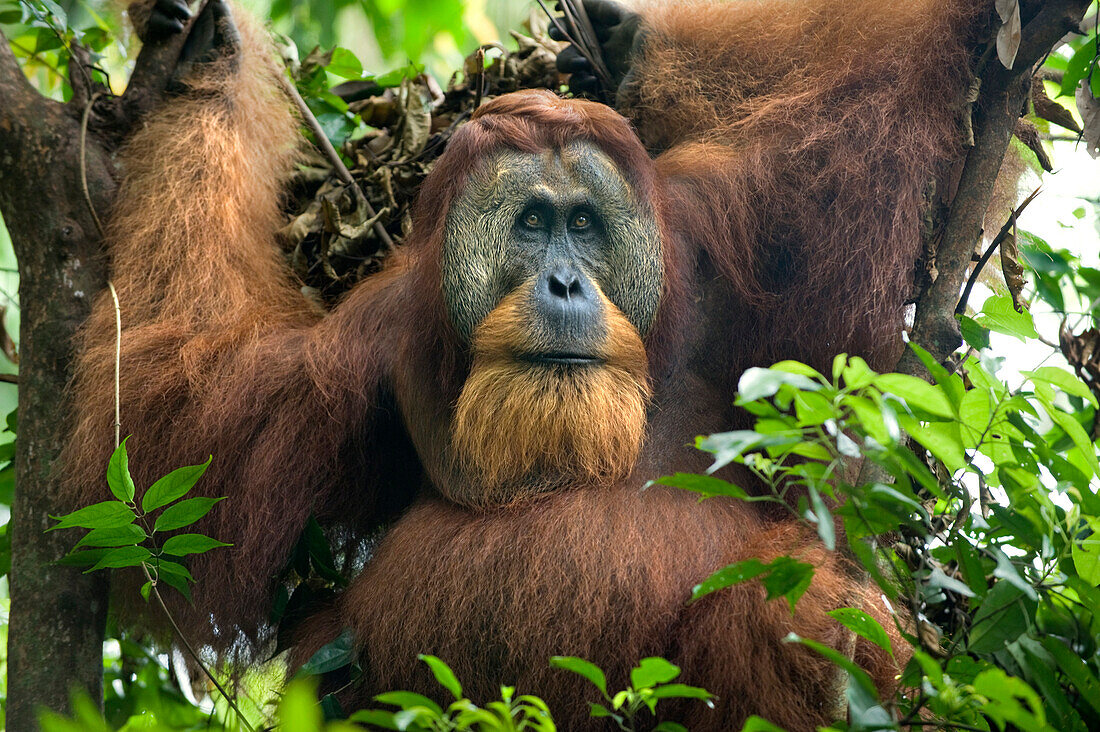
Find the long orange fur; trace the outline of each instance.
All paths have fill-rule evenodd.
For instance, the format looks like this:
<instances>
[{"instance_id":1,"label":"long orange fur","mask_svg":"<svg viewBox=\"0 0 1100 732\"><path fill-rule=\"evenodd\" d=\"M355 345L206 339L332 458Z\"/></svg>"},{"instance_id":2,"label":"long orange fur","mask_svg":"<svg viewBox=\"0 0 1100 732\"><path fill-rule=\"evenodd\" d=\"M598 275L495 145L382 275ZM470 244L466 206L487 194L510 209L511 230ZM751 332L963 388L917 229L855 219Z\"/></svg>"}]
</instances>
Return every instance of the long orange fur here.
<instances>
[{"instance_id":1,"label":"long orange fur","mask_svg":"<svg viewBox=\"0 0 1100 732\"><path fill-rule=\"evenodd\" d=\"M404 250L324 318L302 298L273 245L280 193L296 154L295 120L278 95L267 45L247 22L240 74L211 70L149 119L123 152L125 178L110 225L110 256L123 314L123 432L132 434L132 466L140 488L179 465L215 458L198 491L227 497L198 528L235 546L192 558L196 605L172 604L188 636L228 659L252 660L271 647L270 596L291 549L311 512L338 543L348 572L362 565L361 549L382 524L394 521L348 591L301 630L294 664L346 627L354 628L365 678L343 692L349 706L394 687L439 693L415 653L435 653L452 664L473 697L484 702L505 682L548 699L563 729L588 728L584 682L547 666L550 654L584 655L608 669L611 686L621 687L639 656L664 655L685 668L684 680L719 694L716 710L687 705L667 712L699 729L735 729L753 712L796 731L828 723L835 711L839 675L828 662L781 639L791 631L850 651L853 638L825 613L841 605L865 608L892 630L892 618L850 569L783 513L641 484L668 472L706 468L706 459L688 447L695 434L745 427L748 418L731 405L736 380L746 367L796 357L823 368L838 350L862 355L882 367L895 351L910 274L919 250L923 192L960 158L955 121L965 107L969 38L982 16L965 0L927 0L903 5L867 0L762 0L736 3L704 2L646 10L650 36L626 120L608 107L530 91L487 103L455 134L422 190ZM562 436L541 433L522 409L485 409L478 387L501 404L503 376L532 393L516 373L498 374L500 348L517 330L513 312L487 322L480 351L461 344L443 313L439 254L446 212L479 161L501 145L536 154L580 138L596 143L615 163L661 224L666 275L658 317L644 339L644 369L635 343L623 343L623 378L593 391L587 414L565 413L560 432L591 478L502 506L446 500L450 490L469 496L477 481L456 472L452 440L457 412L473 464L492 479L543 466ZM74 504L107 499L103 473L112 445L114 308L101 296L80 345L74 421L64 464ZM728 561L789 552L816 565L818 573L794 615L750 582L686 606L691 587ZM898 665L875 647L859 642L853 652L885 692L893 688ZM123 615L164 631L125 578L115 597ZM485 419L497 419L491 434L525 431L518 450L492 441ZM620 414L617 437L595 424L609 413ZM642 430L633 425L635 406L649 402ZM745 474L729 474L749 490L760 490Z\"/></svg>"}]
</instances>

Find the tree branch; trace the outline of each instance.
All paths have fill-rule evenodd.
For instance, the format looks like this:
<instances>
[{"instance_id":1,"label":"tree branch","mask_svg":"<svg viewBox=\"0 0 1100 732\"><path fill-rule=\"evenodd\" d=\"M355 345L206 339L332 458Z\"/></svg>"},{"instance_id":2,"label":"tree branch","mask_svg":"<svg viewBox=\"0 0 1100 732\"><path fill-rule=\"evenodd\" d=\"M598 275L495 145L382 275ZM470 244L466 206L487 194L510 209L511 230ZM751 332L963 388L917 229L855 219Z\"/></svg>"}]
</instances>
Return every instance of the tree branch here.
<instances>
[{"instance_id":1,"label":"tree branch","mask_svg":"<svg viewBox=\"0 0 1100 732\"><path fill-rule=\"evenodd\" d=\"M57 462L69 427L67 394L74 333L90 310L91 298L105 282L105 264L99 254L99 239L79 185L80 124L70 108L39 96L26 80L4 38L0 34L0 207L18 260L20 279L21 332L20 423L15 457L16 487L10 524L12 537L11 606L8 640L8 699L6 724L9 729L36 729L39 708L66 711L72 687L80 687L94 698L102 698L102 644L107 605L105 579L55 564L71 546L72 539L59 532L46 534L48 515L65 511ZM85 153L92 204L105 210L116 190L109 153L95 140L89 140Z\"/></svg>"},{"instance_id":2,"label":"tree branch","mask_svg":"<svg viewBox=\"0 0 1100 732\"><path fill-rule=\"evenodd\" d=\"M940 361L945 360L962 341L954 313L976 243L981 235L983 221L1002 162L1018 120L1026 105L1034 66L1049 53L1066 33L1077 26L1090 4L1090 0L1047 0L1025 26L1013 70L1006 69L994 60L988 62L982 76L981 90L976 108L975 143L968 154L936 255L938 277L919 300L911 339L921 345ZM896 368L903 373L924 375L923 365L908 348Z\"/></svg>"}]
</instances>

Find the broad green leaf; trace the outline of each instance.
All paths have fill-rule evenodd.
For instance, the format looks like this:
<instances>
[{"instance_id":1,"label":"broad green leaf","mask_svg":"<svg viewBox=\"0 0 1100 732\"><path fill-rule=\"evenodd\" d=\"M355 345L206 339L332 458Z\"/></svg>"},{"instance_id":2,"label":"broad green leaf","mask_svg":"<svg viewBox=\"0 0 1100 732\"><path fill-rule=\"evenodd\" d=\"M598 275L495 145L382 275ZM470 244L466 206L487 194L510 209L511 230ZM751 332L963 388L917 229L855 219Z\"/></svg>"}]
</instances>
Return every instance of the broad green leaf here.
<instances>
[{"instance_id":1,"label":"broad green leaf","mask_svg":"<svg viewBox=\"0 0 1100 732\"><path fill-rule=\"evenodd\" d=\"M359 710L350 715L348 719L351 722L364 724L371 728L379 728L387 730L400 730L394 720L395 713L381 710Z\"/></svg>"},{"instance_id":2,"label":"broad green leaf","mask_svg":"<svg viewBox=\"0 0 1100 732\"><path fill-rule=\"evenodd\" d=\"M128 456L126 446L129 436L127 436L114 451L109 461L107 471L107 478L108 486L112 493L119 501L132 502L135 494L135 486L128 468Z\"/></svg>"},{"instance_id":3,"label":"broad green leaf","mask_svg":"<svg viewBox=\"0 0 1100 732\"><path fill-rule=\"evenodd\" d=\"M1072 544L1072 556L1075 568L1081 579L1093 586L1100 586L1100 519L1091 519L1088 523L1091 534L1083 539L1075 539Z\"/></svg>"},{"instance_id":4,"label":"broad green leaf","mask_svg":"<svg viewBox=\"0 0 1100 732\"><path fill-rule=\"evenodd\" d=\"M405 709L413 709L418 707L427 709L439 716L443 716L443 709L433 701L427 697L413 692L403 691L390 691L375 696L373 700L386 704L390 704Z\"/></svg>"},{"instance_id":5,"label":"broad green leaf","mask_svg":"<svg viewBox=\"0 0 1100 732\"><path fill-rule=\"evenodd\" d=\"M884 392L903 398L911 409L915 409L944 417L952 417L955 413L950 402L944 393L942 389L914 376L896 373L878 375L874 380L874 385Z\"/></svg>"},{"instance_id":6,"label":"broad green leaf","mask_svg":"<svg viewBox=\"0 0 1100 732\"><path fill-rule=\"evenodd\" d=\"M977 323L994 331L1015 337L1023 341L1029 338L1037 338L1038 334L1035 330L1031 314L1026 310L1022 313L1017 313L1014 308L1011 297L1006 295L993 295L987 299L982 309L982 313L976 319Z\"/></svg>"},{"instance_id":7,"label":"broad green leaf","mask_svg":"<svg viewBox=\"0 0 1100 732\"><path fill-rule=\"evenodd\" d=\"M982 713L1002 722L1010 722L1024 732L1046 732L1046 721L1042 701L1033 689L1019 678L1011 677L1000 668L992 668L980 672L973 682L974 689L977 693L987 697L988 701L982 708ZM1028 708L1019 703L1021 699L1025 701Z\"/></svg>"},{"instance_id":8,"label":"broad green leaf","mask_svg":"<svg viewBox=\"0 0 1100 732\"><path fill-rule=\"evenodd\" d=\"M965 584L947 575L938 567L934 567L928 575L926 582L931 587L949 590L965 597L974 597L974 592Z\"/></svg>"},{"instance_id":9,"label":"broad green leaf","mask_svg":"<svg viewBox=\"0 0 1100 732\"><path fill-rule=\"evenodd\" d=\"M195 582L194 578L186 567L179 563L161 558L157 558L152 564L154 568L162 578L169 575L181 578L189 582Z\"/></svg>"},{"instance_id":10,"label":"broad green leaf","mask_svg":"<svg viewBox=\"0 0 1100 732\"><path fill-rule=\"evenodd\" d=\"M342 78L351 79L358 79L362 77L363 73L362 65L359 59L348 49L341 47L337 47L333 49L330 63L326 67L326 71Z\"/></svg>"},{"instance_id":11,"label":"broad green leaf","mask_svg":"<svg viewBox=\"0 0 1100 732\"><path fill-rule=\"evenodd\" d=\"M935 422L925 425L921 425L911 418L904 416L899 418L908 433L947 467L949 471L954 472L965 467L966 459L958 424L954 422Z\"/></svg>"},{"instance_id":12,"label":"broad green leaf","mask_svg":"<svg viewBox=\"0 0 1100 732\"><path fill-rule=\"evenodd\" d=\"M1048 408L1046 411L1055 423L1062 428L1080 450L1083 457L1092 471L1092 475L1100 474L1100 465L1098 465L1096 447L1092 440L1077 420L1072 416L1054 408Z\"/></svg>"},{"instance_id":13,"label":"broad green leaf","mask_svg":"<svg viewBox=\"0 0 1100 732\"><path fill-rule=\"evenodd\" d=\"M753 558L728 565L724 568L719 570L693 588L691 600L695 601L715 591L737 584L741 583L767 572L769 567L758 559Z\"/></svg>"},{"instance_id":14,"label":"broad green leaf","mask_svg":"<svg viewBox=\"0 0 1100 732\"><path fill-rule=\"evenodd\" d=\"M761 580L766 590L767 599L771 600L782 596L786 598L791 612L793 613L797 602L808 588L814 575L814 568L812 564L800 562L784 555L774 560L768 565L769 571Z\"/></svg>"},{"instance_id":15,"label":"broad green leaf","mask_svg":"<svg viewBox=\"0 0 1100 732\"><path fill-rule=\"evenodd\" d=\"M94 529L87 534L75 545L74 549L85 547L115 547L140 544L146 537L144 530L135 524L128 524L120 527Z\"/></svg>"},{"instance_id":16,"label":"broad green leaf","mask_svg":"<svg viewBox=\"0 0 1100 732\"><path fill-rule=\"evenodd\" d=\"M1014 641L1027 632L1029 625L1029 617L1036 607L1035 603L1028 601L1023 591L1007 581L1000 581L986 594L971 623L968 650L973 653L990 654L1004 649L1006 644Z\"/></svg>"},{"instance_id":17,"label":"broad green leaf","mask_svg":"<svg viewBox=\"0 0 1100 732\"><path fill-rule=\"evenodd\" d=\"M299 730L303 732L321 732L324 723L322 710L317 703L315 691L309 683L298 680L290 683L283 691L278 707L277 716L280 722L279 727L285 730Z\"/></svg>"},{"instance_id":18,"label":"broad green leaf","mask_svg":"<svg viewBox=\"0 0 1100 732\"><path fill-rule=\"evenodd\" d=\"M1074 395L1082 398L1094 407L1098 406L1097 401L1090 388L1073 374L1061 368L1047 366L1031 371L1024 371L1020 373L1034 381L1044 381L1052 384L1068 394Z\"/></svg>"},{"instance_id":19,"label":"broad green leaf","mask_svg":"<svg viewBox=\"0 0 1100 732\"><path fill-rule=\"evenodd\" d=\"M173 536L167 539L162 546L162 551L167 554L175 556L183 556L191 554L202 553L218 547L231 546L231 545L201 534L193 533L186 533Z\"/></svg>"},{"instance_id":20,"label":"broad green leaf","mask_svg":"<svg viewBox=\"0 0 1100 732\"><path fill-rule=\"evenodd\" d=\"M670 682L680 674L680 668L665 659L658 657L649 657L641 660L637 666L630 671L631 686L636 690L653 687L658 684L664 684Z\"/></svg>"},{"instance_id":21,"label":"broad green leaf","mask_svg":"<svg viewBox=\"0 0 1100 732\"><path fill-rule=\"evenodd\" d=\"M754 716L748 717L740 732L787 732L782 728L758 716Z\"/></svg>"},{"instance_id":22,"label":"broad green leaf","mask_svg":"<svg viewBox=\"0 0 1100 732\"><path fill-rule=\"evenodd\" d=\"M436 656L425 654L420 654L417 658L427 664L432 672L437 682L451 693L455 699L462 699L463 695L461 685L448 665Z\"/></svg>"},{"instance_id":23,"label":"broad green leaf","mask_svg":"<svg viewBox=\"0 0 1100 732\"><path fill-rule=\"evenodd\" d=\"M821 388L820 384L803 375L777 370L752 367L746 370L739 379L738 386L738 395L736 404L740 404L774 396L783 385L791 385L797 389L814 391Z\"/></svg>"},{"instance_id":24,"label":"broad green leaf","mask_svg":"<svg viewBox=\"0 0 1100 732\"><path fill-rule=\"evenodd\" d=\"M685 473L677 473L670 476L665 476L652 481L655 484L674 487L695 492L707 497L719 495L724 496L729 496L744 500L750 498L745 491L737 486L724 480L710 476Z\"/></svg>"},{"instance_id":25,"label":"broad green leaf","mask_svg":"<svg viewBox=\"0 0 1100 732\"><path fill-rule=\"evenodd\" d=\"M142 500L142 510L146 513L156 510L182 497L193 487L209 466L212 460L212 456L204 463L199 465L187 466L174 470L165 476L157 480L146 492Z\"/></svg>"},{"instance_id":26,"label":"broad green leaf","mask_svg":"<svg viewBox=\"0 0 1100 732\"><path fill-rule=\"evenodd\" d=\"M53 516L59 523L46 531L76 527L93 529L100 528L115 528L127 525L137 519L133 511L120 501L110 500L88 506L62 516Z\"/></svg>"},{"instance_id":27,"label":"broad green leaf","mask_svg":"<svg viewBox=\"0 0 1100 732\"><path fill-rule=\"evenodd\" d=\"M152 554L148 549L138 546L124 546L107 552L94 566L84 572L86 573L106 568L120 568L134 566L139 566L145 561L151 558Z\"/></svg>"},{"instance_id":28,"label":"broad green leaf","mask_svg":"<svg viewBox=\"0 0 1100 732\"><path fill-rule=\"evenodd\" d=\"M1081 659L1079 655L1067 647L1060 639L1047 635L1039 639L1042 645L1053 655L1061 669L1072 682L1077 691L1095 712L1100 713L1100 682L1087 664Z\"/></svg>"},{"instance_id":29,"label":"broad green leaf","mask_svg":"<svg viewBox=\"0 0 1100 732\"><path fill-rule=\"evenodd\" d=\"M876 620L864 611L854 608L839 608L826 613L831 617L856 634L878 646L891 655L893 655L893 650L888 634Z\"/></svg>"},{"instance_id":30,"label":"broad green leaf","mask_svg":"<svg viewBox=\"0 0 1100 732\"><path fill-rule=\"evenodd\" d=\"M157 519L154 526L154 531L167 531L177 529L192 524L207 514L214 504L224 499L224 497L215 498L201 497L187 499L166 508Z\"/></svg>"},{"instance_id":31,"label":"broad green leaf","mask_svg":"<svg viewBox=\"0 0 1100 732\"><path fill-rule=\"evenodd\" d=\"M354 661L354 644L351 629L345 629L338 637L318 649L299 670L296 675L319 675L330 672L348 665Z\"/></svg>"},{"instance_id":32,"label":"broad green leaf","mask_svg":"<svg viewBox=\"0 0 1100 732\"><path fill-rule=\"evenodd\" d=\"M603 695L607 698L607 685L605 673L596 665L586 660L577 657L565 656L555 656L550 659L550 665L555 668L564 669L579 675L588 680L600 690Z\"/></svg>"},{"instance_id":33,"label":"broad green leaf","mask_svg":"<svg viewBox=\"0 0 1100 732\"><path fill-rule=\"evenodd\" d=\"M990 330L980 325L971 317L964 315L957 315L962 335L965 342L970 346L978 350L989 348L990 344Z\"/></svg>"},{"instance_id":34,"label":"broad green leaf","mask_svg":"<svg viewBox=\"0 0 1100 732\"><path fill-rule=\"evenodd\" d=\"M690 698L704 700L710 700L715 696L703 688L677 683L663 684L652 689L653 696L658 699L667 698Z\"/></svg>"}]
</instances>

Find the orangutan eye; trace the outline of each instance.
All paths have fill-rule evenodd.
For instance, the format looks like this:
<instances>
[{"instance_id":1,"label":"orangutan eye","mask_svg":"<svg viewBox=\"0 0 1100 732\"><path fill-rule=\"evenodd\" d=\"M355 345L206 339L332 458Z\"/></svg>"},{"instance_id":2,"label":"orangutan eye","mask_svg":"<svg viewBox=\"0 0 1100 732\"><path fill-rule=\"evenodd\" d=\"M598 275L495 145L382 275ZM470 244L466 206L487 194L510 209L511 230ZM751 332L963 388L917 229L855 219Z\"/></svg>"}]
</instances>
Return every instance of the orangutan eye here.
<instances>
[{"instance_id":1,"label":"orangutan eye","mask_svg":"<svg viewBox=\"0 0 1100 732\"><path fill-rule=\"evenodd\" d=\"M574 228L581 229L587 228L591 222L590 218L587 214L581 213L574 216L571 226Z\"/></svg>"},{"instance_id":2,"label":"orangutan eye","mask_svg":"<svg viewBox=\"0 0 1100 732\"><path fill-rule=\"evenodd\" d=\"M531 211L524 215L524 223L529 227L536 228L541 226L543 222L542 217L537 212Z\"/></svg>"}]
</instances>

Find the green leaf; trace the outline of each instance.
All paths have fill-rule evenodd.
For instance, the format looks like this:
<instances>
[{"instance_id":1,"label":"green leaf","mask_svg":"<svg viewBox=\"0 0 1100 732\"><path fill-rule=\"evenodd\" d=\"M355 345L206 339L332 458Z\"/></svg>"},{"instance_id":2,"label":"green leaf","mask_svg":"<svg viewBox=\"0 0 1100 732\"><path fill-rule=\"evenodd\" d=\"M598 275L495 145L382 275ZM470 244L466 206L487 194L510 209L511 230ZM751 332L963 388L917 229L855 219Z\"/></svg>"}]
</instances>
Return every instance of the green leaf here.
<instances>
[{"instance_id":1,"label":"green leaf","mask_svg":"<svg viewBox=\"0 0 1100 732\"><path fill-rule=\"evenodd\" d=\"M702 700L709 700L715 697L710 692L703 688L679 683L657 685L652 691L652 696L659 699L670 698L690 698Z\"/></svg>"},{"instance_id":2,"label":"green leaf","mask_svg":"<svg viewBox=\"0 0 1100 732\"><path fill-rule=\"evenodd\" d=\"M1092 476L1100 474L1100 468L1097 458L1096 448L1092 440L1077 420L1072 416L1054 408L1046 408L1047 413L1056 424L1062 428L1080 450L1092 472Z\"/></svg>"},{"instance_id":3,"label":"green leaf","mask_svg":"<svg viewBox=\"0 0 1100 732\"><path fill-rule=\"evenodd\" d=\"M786 598L791 612L793 613L797 602L809 586L814 575L814 568L812 564L801 562L786 556L781 556L772 561L769 565L769 572L761 580L766 590L768 600L775 599L781 596Z\"/></svg>"},{"instance_id":4,"label":"green leaf","mask_svg":"<svg viewBox=\"0 0 1100 732\"><path fill-rule=\"evenodd\" d=\"M783 385L791 385L797 389L813 391L820 389L820 384L801 374L790 373L786 371L753 367L746 370L739 379L736 404L740 405L749 402L773 396L778 392Z\"/></svg>"},{"instance_id":5,"label":"green leaf","mask_svg":"<svg viewBox=\"0 0 1100 732\"><path fill-rule=\"evenodd\" d=\"M965 342L970 346L978 350L986 349L990 347L990 330L980 325L971 317L964 315L957 315L962 335Z\"/></svg>"},{"instance_id":6,"label":"green leaf","mask_svg":"<svg viewBox=\"0 0 1100 732\"><path fill-rule=\"evenodd\" d=\"M135 494L135 486L128 468L128 458L126 444L130 436L127 436L115 450L109 461L107 471L107 481L112 494L122 502L132 502Z\"/></svg>"},{"instance_id":7,"label":"green leaf","mask_svg":"<svg viewBox=\"0 0 1100 732\"><path fill-rule=\"evenodd\" d=\"M153 564L159 576L163 577L169 575L180 577L192 583L195 581L188 569L183 565L177 562L158 558Z\"/></svg>"},{"instance_id":8,"label":"green leaf","mask_svg":"<svg viewBox=\"0 0 1100 732\"><path fill-rule=\"evenodd\" d=\"M1081 580L1093 586L1100 586L1100 520L1091 518L1088 522L1091 534L1083 539L1073 541L1071 550L1075 568Z\"/></svg>"},{"instance_id":9,"label":"green leaf","mask_svg":"<svg viewBox=\"0 0 1100 732\"><path fill-rule=\"evenodd\" d=\"M550 659L550 665L555 668L565 669L579 675L588 680L600 690L603 695L607 698L607 685L605 673L596 665L586 660L577 657L565 656L555 656Z\"/></svg>"},{"instance_id":10,"label":"green leaf","mask_svg":"<svg viewBox=\"0 0 1100 732\"><path fill-rule=\"evenodd\" d=\"M296 676L307 675L320 675L350 665L355 659L353 636L351 629L344 629L338 637L318 649L298 671Z\"/></svg>"},{"instance_id":11,"label":"green leaf","mask_svg":"<svg viewBox=\"0 0 1100 732\"><path fill-rule=\"evenodd\" d=\"M183 556L191 554L203 553L218 547L231 546L231 545L201 534L193 533L186 533L169 537L162 546L162 551L167 554L177 556Z\"/></svg>"},{"instance_id":12,"label":"green leaf","mask_svg":"<svg viewBox=\"0 0 1100 732\"><path fill-rule=\"evenodd\" d=\"M1032 371L1021 371L1021 374L1034 381L1043 381L1052 384L1068 394L1074 395L1082 398L1094 407L1098 406L1096 398L1089 387L1072 373L1057 367L1045 366Z\"/></svg>"},{"instance_id":13,"label":"green leaf","mask_svg":"<svg viewBox=\"0 0 1100 732\"><path fill-rule=\"evenodd\" d=\"M1042 644L1054 657L1061 669L1072 682L1077 691L1095 712L1100 713L1100 682L1078 654L1067 647L1060 639L1047 635L1039 639Z\"/></svg>"},{"instance_id":14,"label":"green leaf","mask_svg":"<svg viewBox=\"0 0 1100 732\"><path fill-rule=\"evenodd\" d=\"M144 530L135 524L129 524L119 527L94 529L87 534L75 545L74 549L85 547L115 547L140 544L146 537Z\"/></svg>"},{"instance_id":15,"label":"green leaf","mask_svg":"<svg viewBox=\"0 0 1100 732\"><path fill-rule=\"evenodd\" d=\"M413 692L403 691L390 691L375 696L373 700L386 704L390 704L405 709L425 708L438 716L443 716L443 709L436 703L427 697Z\"/></svg>"},{"instance_id":16,"label":"green leaf","mask_svg":"<svg viewBox=\"0 0 1100 732\"><path fill-rule=\"evenodd\" d=\"M154 531L167 531L177 529L192 524L207 514L214 504L224 499L224 497L213 498L203 497L198 497L184 500L165 509L157 519L154 526Z\"/></svg>"},{"instance_id":17,"label":"green leaf","mask_svg":"<svg viewBox=\"0 0 1100 732\"><path fill-rule=\"evenodd\" d=\"M62 516L51 516L60 523L46 530L52 530L76 527L95 529L100 528L116 528L132 523L136 518L134 512L121 501L109 500L82 508Z\"/></svg>"},{"instance_id":18,"label":"green leaf","mask_svg":"<svg viewBox=\"0 0 1100 732\"><path fill-rule=\"evenodd\" d=\"M1014 308L1011 297L1006 295L993 295L986 300L981 313L976 320L977 323L994 331L1015 337L1022 341L1028 338L1037 338L1038 334L1035 330L1031 314L1027 311L1018 314Z\"/></svg>"},{"instance_id":19,"label":"green leaf","mask_svg":"<svg viewBox=\"0 0 1100 732\"><path fill-rule=\"evenodd\" d=\"M892 647L889 636L879 623L867 613L859 609L846 607L828 611L828 615L859 636L871 642L893 656Z\"/></svg>"},{"instance_id":20,"label":"green leaf","mask_svg":"<svg viewBox=\"0 0 1100 732\"><path fill-rule=\"evenodd\" d=\"M425 654L419 654L417 658L427 664L431 670L437 682L451 693L456 700L463 698L462 688L450 667L444 662L436 656Z\"/></svg>"},{"instance_id":21,"label":"green leaf","mask_svg":"<svg viewBox=\"0 0 1100 732\"><path fill-rule=\"evenodd\" d=\"M145 561L151 558L152 554L148 549L138 546L124 546L107 552L94 566L84 572L87 573L106 568L120 568L134 566L139 566Z\"/></svg>"},{"instance_id":22,"label":"green leaf","mask_svg":"<svg viewBox=\"0 0 1100 732\"><path fill-rule=\"evenodd\" d=\"M209 466L212 460L212 456L204 463L199 465L187 466L174 470L154 483L145 494L142 500L142 510L147 513L165 506L183 496L193 487Z\"/></svg>"},{"instance_id":23,"label":"green leaf","mask_svg":"<svg viewBox=\"0 0 1100 732\"><path fill-rule=\"evenodd\" d=\"M902 415L898 418L908 433L947 467L949 471L954 472L965 467L966 459L958 423L954 422L934 422L926 425L922 425L906 415Z\"/></svg>"},{"instance_id":24,"label":"green leaf","mask_svg":"<svg viewBox=\"0 0 1100 732\"><path fill-rule=\"evenodd\" d=\"M655 484L674 487L699 493L706 497L717 496L729 496L744 500L749 498L748 494L741 488L724 480L710 476L685 473L677 473L671 476L665 476L652 481Z\"/></svg>"},{"instance_id":25,"label":"green leaf","mask_svg":"<svg viewBox=\"0 0 1100 732\"><path fill-rule=\"evenodd\" d=\"M639 663L630 673L631 687L636 690L648 688L671 681L680 674L680 668L663 658L657 657L643 658Z\"/></svg>"},{"instance_id":26,"label":"green leaf","mask_svg":"<svg viewBox=\"0 0 1100 732\"><path fill-rule=\"evenodd\" d=\"M911 409L916 409L944 417L952 417L955 413L950 402L941 389L919 378L905 374L890 373L877 376L872 383L882 391L902 398Z\"/></svg>"},{"instance_id":27,"label":"green leaf","mask_svg":"<svg viewBox=\"0 0 1100 732\"><path fill-rule=\"evenodd\" d=\"M863 708L877 706L877 691L869 675L851 659L834 649L819 642L800 637L793 632L784 637L784 642L793 643L800 643L823 656L848 673L850 681L848 692L849 703L853 706ZM853 693L859 701L863 702L869 700L869 704L862 703L854 704ZM891 721L887 714L887 723Z\"/></svg>"},{"instance_id":28,"label":"green leaf","mask_svg":"<svg viewBox=\"0 0 1100 732\"><path fill-rule=\"evenodd\" d=\"M724 568L719 570L692 589L691 601L695 601L711 593L724 588L741 583L767 572L769 567L758 559L753 558L728 565Z\"/></svg>"},{"instance_id":29,"label":"green leaf","mask_svg":"<svg viewBox=\"0 0 1100 732\"><path fill-rule=\"evenodd\" d=\"M808 490L810 501L813 511L813 520L816 525L818 534L826 548L831 551L835 549L836 544L835 537L835 528L832 515L819 492L815 487L809 485Z\"/></svg>"},{"instance_id":30,"label":"green leaf","mask_svg":"<svg viewBox=\"0 0 1100 732\"><path fill-rule=\"evenodd\" d=\"M348 79L360 79L363 74L363 69L360 60L348 49L341 47L337 47L332 50L331 62L325 67L328 72L340 77Z\"/></svg>"},{"instance_id":31,"label":"green leaf","mask_svg":"<svg viewBox=\"0 0 1100 732\"><path fill-rule=\"evenodd\" d=\"M987 593L972 621L967 649L972 653L989 654L1003 650L1006 644L1014 641L1027 632L1032 614L1036 607L1035 603L1027 601L1023 591L1006 581L1000 581Z\"/></svg>"},{"instance_id":32,"label":"green leaf","mask_svg":"<svg viewBox=\"0 0 1100 732\"><path fill-rule=\"evenodd\" d=\"M758 716L754 716L748 717L740 732L786 732L784 729Z\"/></svg>"}]
</instances>

